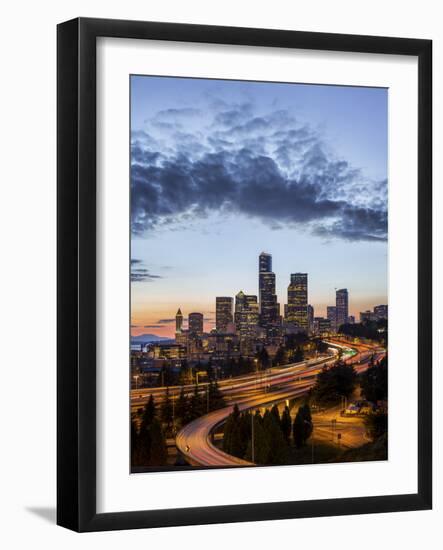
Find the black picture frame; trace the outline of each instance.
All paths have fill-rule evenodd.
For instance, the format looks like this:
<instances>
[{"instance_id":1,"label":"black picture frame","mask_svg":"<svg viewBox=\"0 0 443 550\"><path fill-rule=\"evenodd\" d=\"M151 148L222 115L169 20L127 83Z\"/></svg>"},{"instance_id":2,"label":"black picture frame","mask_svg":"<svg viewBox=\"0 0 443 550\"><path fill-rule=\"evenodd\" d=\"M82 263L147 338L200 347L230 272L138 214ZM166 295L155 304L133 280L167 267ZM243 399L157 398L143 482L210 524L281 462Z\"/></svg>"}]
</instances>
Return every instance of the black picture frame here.
<instances>
[{"instance_id":1,"label":"black picture frame","mask_svg":"<svg viewBox=\"0 0 443 550\"><path fill-rule=\"evenodd\" d=\"M432 505L432 289L432 179L432 44L431 40L333 34L150 22L78 18L58 25L57 164L58 195L57 290L57 422L57 524L79 532L297 518L431 509ZM218 44L241 45L416 56L418 60L418 388L418 490L416 494L220 506L112 513L96 513L96 251L96 41L97 37L131 38Z\"/></svg>"}]
</instances>

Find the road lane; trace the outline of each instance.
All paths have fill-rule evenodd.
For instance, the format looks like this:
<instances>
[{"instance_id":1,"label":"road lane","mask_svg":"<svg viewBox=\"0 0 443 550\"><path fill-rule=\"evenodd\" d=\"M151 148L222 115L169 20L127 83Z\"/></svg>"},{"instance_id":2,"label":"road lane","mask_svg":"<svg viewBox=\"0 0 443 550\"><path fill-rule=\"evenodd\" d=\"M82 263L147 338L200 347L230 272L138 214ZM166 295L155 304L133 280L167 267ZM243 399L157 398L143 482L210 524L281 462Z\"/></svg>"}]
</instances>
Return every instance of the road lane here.
<instances>
[{"instance_id":1,"label":"road lane","mask_svg":"<svg viewBox=\"0 0 443 550\"><path fill-rule=\"evenodd\" d=\"M230 455L217 448L211 441L211 432L224 422L232 410L232 405L217 410L198 418L181 429L176 438L176 445L178 449L190 464L198 466L215 467L223 466L228 467L251 466L252 463ZM318 361L315 365L311 363L310 367L297 371L297 377L280 378L278 388L273 390L272 385L267 393L262 393L255 396L237 396L236 402L240 411L257 408L266 405L279 402L305 394L315 383L315 378L304 379L304 377L319 373L325 364L334 362L336 358L330 358L326 361L323 359ZM368 350L366 346L353 346L357 353L351 359L355 366L357 372L361 372L367 368L373 352ZM384 353L378 352L377 358L381 358Z\"/></svg>"}]
</instances>

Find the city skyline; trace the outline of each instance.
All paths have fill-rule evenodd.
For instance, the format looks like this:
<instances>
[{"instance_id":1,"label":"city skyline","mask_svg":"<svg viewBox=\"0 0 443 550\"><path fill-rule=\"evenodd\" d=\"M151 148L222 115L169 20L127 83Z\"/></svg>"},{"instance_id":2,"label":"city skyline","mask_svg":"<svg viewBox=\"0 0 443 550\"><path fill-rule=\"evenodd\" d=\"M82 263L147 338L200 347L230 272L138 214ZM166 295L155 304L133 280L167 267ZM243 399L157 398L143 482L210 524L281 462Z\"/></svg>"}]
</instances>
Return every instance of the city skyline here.
<instances>
[{"instance_id":1,"label":"city skyline","mask_svg":"<svg viewBox=\"0 0 443 550\"><path fill-rule=\"evenodd\" d=\"M326 307L335 303L335 289L347 288L352 296L349 313L358 319L359 312L387 302L386 179L387 91L382 89L341 87L148 77L131 77L131 185L132 189L131 286L131 331L133 335L148 333L171 338L175 330L175 310L204 313L204 330L210 330L215 324L215 296L235 296L239 290L259 296L255 259L262 250L272 250L276 286L275 295L283 313L290 273L309 273L309 303L315 308L315 316L326 316Z\"/></svg>"},{"instance_id":2,"label":"city skyline","mask_svg":"<svg viewBox=\"0 0 443 550\"><path fill-rule=\"evenodd\" d=\"M208 333L214 329L220 332L224 332L229 324L236 324L235 313L239 297L252 298L257 307L257 315L260 314L260 321L256 322L265 328L269 322L269 315L266 311L266 296L264 300L266 289L266 281L263 289L262 277L272 275L271 288L275 288L277 276L272 270L272 254L262 251L259 256L258 281L256 292L246 292L241 288L230 296L215 295L213 301L214 309L209 312L210 318L205 317L205 312L192 308L183 314L184 307L179 303L170 312L170 318L161 319L155 327L139 327L148 330L152 334L173 339L181 329L192 331L192 323L197 315L202 326L196 333ZM358 315L353 315L349 312L359 309L348 307L353 302L349 298L348 288L334 289L334 295L329 304L322 310L316 310L309 295L309 273L289 273L288 284L286 298L273 305L278 307L275 315L270 324L277 321L277 317L290 322L294 322L303 329L310 330L309 318L316 319L320 318L329 320L331 329L336 329L350 318L355 319L360 317L361 313L368 313L375 314L378 308L388 311L387 306L379 302L371 304L368 308L358 310ZM163 329L163 334L158 334L154 329ZM144 333L140 332L135 334L131 332L134 336ZM266 264L262 261L266 256ZM292 303L292 308L287 306Z\"/></svg>"},{"instance_id":3,"label":"city skyline","mask_svg":"<svg viewBox=\"0 0 443 550\"><path fill-rule=\"evenodd\" d=\"M290 465L388 459L387 421L388 407L387 192L387 89L374 88L133 75L130 79L131 120L130 143L131 250L130 255L131 341L129 361L131 433L130 440L131 473L177 469Z\"/></svg>"}]
</instances>

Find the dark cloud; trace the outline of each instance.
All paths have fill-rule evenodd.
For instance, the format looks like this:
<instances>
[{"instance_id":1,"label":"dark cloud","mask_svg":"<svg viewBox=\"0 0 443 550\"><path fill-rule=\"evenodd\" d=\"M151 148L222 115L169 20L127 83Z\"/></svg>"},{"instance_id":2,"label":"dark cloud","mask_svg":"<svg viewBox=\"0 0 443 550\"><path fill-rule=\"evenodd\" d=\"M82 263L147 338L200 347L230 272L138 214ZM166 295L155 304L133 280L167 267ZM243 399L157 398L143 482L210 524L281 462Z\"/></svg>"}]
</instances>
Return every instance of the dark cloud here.
<instances>
[{"instance_id":1,"label":"dark cloud","mask_svg":"<svg viewBox=\"0 0 443 550\"><path fill-rule=\"evenodd\" d=\"M157 328L162 328L162 325L154 324L152 325L144 325L143 329L144 328L150 328L148 329Z\"/></svg>"},{"instance_id":2,"label":"dark cloud","mask_svg":"<svg viewBox=\"0 0 443 550\"><path fill-rule=\"evenodd\" d=\"M132 231L137 234L164 225L173 226L180 220L206 216L212 211L240 214L259 219L275 231L287 225L302 224L316 235L328 238L334 237L349 240L385 240L387 235L386 188L388 182L371 182L364 179L360 170L353 168L346 160L335 157L324 145L319 135L304 125L300 125L290 113L282 110L263 115L256 114L251 104L229 106L223 102L205 136L188 131L172 132L167 149L159 146L150 134L133 136L131 176L131 193ZM197 116L199 111L191 109L168 109L157 114L155 119L173 122L183 116ZM146 270L145 280L159 278Z\"/></svg>"},{"instance_id":3,"label":"dark cloud","mask_svg":"<svg viewBox=\"0 0 443 550\"><path fill-rule=\"evenodd\" d=\"M160 319L156 322L159 324L169 324L175 322L175 318L170 318L168 319Z\"/></svg>"},{"instance_id":4,"label":"dark cloud","mask_svg":"<svg viewBox=\"0 0 443 550\"><path fill-rule=\"evenodd\" d=\"M345 206L344 210L345 214L343 219L336 221L329 226L324 226L320 225L314 228L314 233L320 236L327 237L334 237L338 235L345 240L387 241L387 212L379 211L367 208L357 208L351 209Z\"/></svg>"},{"instance_id":5,"label":"dark cloud","mask_svg":"<svg viewBox=\"0 0 443 550\"><path fill-rule=\"evenodd\" d=\"M142 260L136 259L131 259L131 282L142 282L151 281L162 278L162 276L150 273L150 271L144 267L133 267L136 266L143 265Z\"/></svg>"}]
</instances>

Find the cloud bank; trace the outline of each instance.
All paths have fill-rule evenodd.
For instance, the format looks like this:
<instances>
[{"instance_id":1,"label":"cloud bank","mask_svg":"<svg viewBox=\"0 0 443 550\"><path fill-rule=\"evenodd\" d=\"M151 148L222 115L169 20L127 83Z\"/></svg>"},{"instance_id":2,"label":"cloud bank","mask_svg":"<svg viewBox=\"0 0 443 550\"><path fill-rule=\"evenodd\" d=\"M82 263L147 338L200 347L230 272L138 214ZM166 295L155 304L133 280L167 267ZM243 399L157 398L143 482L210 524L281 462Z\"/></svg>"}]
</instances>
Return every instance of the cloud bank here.
<instances>
[{"instance_id":1,"label":"cloud bank","mask_svg":"<svg viewBox=\"0 0 443 550\"><path fill-rule=\"evenodd\" d=\"M369 181L361 171L335 155L325 144L320 133L301 123L287 110L276 110L265 113L257 113L252 103L232 104L220 101L204 114L195 109L170 109L161 111L146 123L146 131L133 132L131 142L131 222L133 234L139 234L166 226L173 228L181 220L206 216L212 212L240 215L258 219L275 230L288 225L300 227L322 238L337 238L353 241L385 241L387 237L387 181ZM148 280L158 277L136 266L133 280Z\"/></svg>"}]
</instances>

